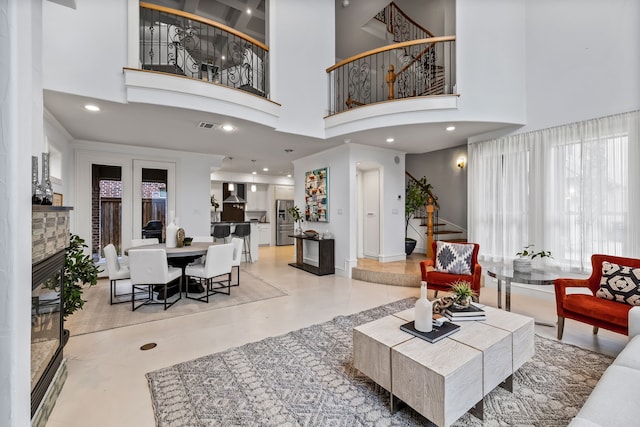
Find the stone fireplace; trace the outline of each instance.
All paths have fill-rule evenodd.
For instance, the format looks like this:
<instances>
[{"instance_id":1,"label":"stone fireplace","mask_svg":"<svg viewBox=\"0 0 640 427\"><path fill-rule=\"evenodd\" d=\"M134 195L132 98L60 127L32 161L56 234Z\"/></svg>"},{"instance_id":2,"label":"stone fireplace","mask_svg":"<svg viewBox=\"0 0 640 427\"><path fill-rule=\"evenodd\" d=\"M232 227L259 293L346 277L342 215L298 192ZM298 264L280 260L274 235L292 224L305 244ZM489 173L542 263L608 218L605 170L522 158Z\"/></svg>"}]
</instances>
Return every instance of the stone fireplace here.
<instances>
[{"instance_id":1,"label":"stone fireplace","mask_svg":"<svg viewBox=\"0 0 640 427\"><path fill-rule=\"evenodd\" d=\"M63 362L63 317L62 302L58 292L49 288L53 284L63 291L62 286L65 256L65 249L69 243L69 211L73 208L32 205L32 283L31 306L31 413L33 426L44 425L66 377Z\"/></svg>"}]
</instances>

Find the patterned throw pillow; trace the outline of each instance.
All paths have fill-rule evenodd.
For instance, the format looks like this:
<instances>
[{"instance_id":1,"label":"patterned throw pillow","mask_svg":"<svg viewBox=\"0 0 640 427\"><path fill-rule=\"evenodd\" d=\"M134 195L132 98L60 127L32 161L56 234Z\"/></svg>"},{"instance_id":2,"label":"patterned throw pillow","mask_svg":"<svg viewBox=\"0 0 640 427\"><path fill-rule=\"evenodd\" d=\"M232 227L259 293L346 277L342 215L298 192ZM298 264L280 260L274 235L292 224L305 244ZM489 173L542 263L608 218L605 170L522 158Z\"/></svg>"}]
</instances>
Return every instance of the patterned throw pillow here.
<instances>
[{"instance_id":1,"label":"patterned throw pillow","mask_svg":"<svg viewBox=\"0 0 640 427\"><path fill-rule=\"evenodd\" d=\"M471 275L471 261L474 248L474 244L462 244L437 241L436 254L435 271L464 275Z\"/></svg>"},{"instance_id":2,"label":"patterned throw pillow","mask_svg":"<svg viewBox=\"0 0 640 427\"><path fill-rule=\"evenodd\" d=\"M600 287L596 293L597 297L624 303L634 306L640 306L640 268L634 268L603 261L602 268L602 274L600 283Z\"/></svg>"}]
</instances>

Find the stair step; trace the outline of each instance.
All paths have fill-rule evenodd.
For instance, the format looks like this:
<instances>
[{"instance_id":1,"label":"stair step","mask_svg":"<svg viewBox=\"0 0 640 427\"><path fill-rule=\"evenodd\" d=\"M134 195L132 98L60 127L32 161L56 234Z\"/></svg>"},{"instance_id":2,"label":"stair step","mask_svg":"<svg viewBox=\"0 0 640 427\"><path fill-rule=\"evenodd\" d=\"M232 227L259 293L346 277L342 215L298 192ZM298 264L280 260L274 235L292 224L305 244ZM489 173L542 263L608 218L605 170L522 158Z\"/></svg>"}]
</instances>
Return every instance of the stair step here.
<instances>
[{"instance_id":1,"label":"stair step","mask_svg":"<svg viewBox=\"0 0 640 427\"><path fill-rule=\"evenodd\" d=\"M444 239L440 240L443 241L451 243L460 243L467 242L467 239Z\"/></svg>"},{"instance_id":2,"label":"stair step","mask_svg":"<svg viewBox=\"0 0 640 427\"><path fill-rule=\"evenodd\" d=\"M440 230L436 232L433 233L436 234L440 235L443 234L462 234L463 232L464 231L454 230Z\"/></svg>"}]
</instances>

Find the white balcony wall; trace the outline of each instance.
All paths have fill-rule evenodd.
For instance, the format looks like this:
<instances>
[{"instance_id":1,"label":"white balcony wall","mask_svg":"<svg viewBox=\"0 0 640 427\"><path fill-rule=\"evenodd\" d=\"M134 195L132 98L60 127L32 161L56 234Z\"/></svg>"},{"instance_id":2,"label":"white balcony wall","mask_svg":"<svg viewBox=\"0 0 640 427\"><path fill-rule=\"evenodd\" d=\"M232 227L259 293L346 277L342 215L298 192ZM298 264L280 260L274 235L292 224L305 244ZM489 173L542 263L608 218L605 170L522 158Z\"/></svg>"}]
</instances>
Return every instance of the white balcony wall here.
<instances>
[{"instance_id":1,"label":"white balcony wall","mask_svg":"<svg viewBox=\"0 0 640 427\"><path fill-rule=\"evenodd\" d=\"M456 0L456 11L457 92L461 94L458 111L450 113L449 119L463 121L467 120L521 124L526 123L526 80L525 5L524 1L498 0Z\"/></svg>"},{"instance_id":2,"label":"white balcony wall","mask_svg":"<svg viewBox=\"0 0 640 427\"><path fill-rule=\"evenodd\" d=\"M285 132L316 137L324 137L324 127L323 118L327 113L328 90L328 79L325 70L335 62L335 4L334 0L301 1L297 0L272 0L269 5L269 42L270 52L271 99L281 104L280 119L277 130Z\"/></svg>"},{"instance_id":3,"label":"white balcony wall","mask_svg":"<svg viewBox=\"0 0 640 427\"><path fill-rule=\"evenodd\" d=\"M43 85L45 89L119 102L123 102L125 98L122 73L122 68L127 66L128 41L127 20L127 0L78 1L77 8L73 9L47 1L43 2L43 31L46 36L43 40Z\"/></svg>"}]
</instances>

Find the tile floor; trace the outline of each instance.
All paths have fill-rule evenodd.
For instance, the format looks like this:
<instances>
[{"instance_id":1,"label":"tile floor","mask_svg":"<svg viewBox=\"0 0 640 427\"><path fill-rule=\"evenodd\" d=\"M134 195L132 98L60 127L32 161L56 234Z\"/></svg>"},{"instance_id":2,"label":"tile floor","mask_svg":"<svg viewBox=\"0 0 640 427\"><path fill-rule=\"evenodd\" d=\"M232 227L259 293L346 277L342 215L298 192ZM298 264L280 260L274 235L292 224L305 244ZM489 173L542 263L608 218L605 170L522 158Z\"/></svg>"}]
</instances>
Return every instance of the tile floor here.
<instances>
[{"instance_id":1,"label":"tile floor","mask_svg":"<svg viewBox=\"0 0 640 427\"><path fill-rule=\"evenodd\" d=\"M68 365L69 375L46 427L154 426L155 422L145 373L157 369L267 337L280 335L313 324L329 320L337 315L349 314L407 297L419 295L419 289L375 284L333 276L318 277L288 266L294 259L293 246L260 248L260 261L245 267L266 281L286 292L288 296L196 314L84 335L71 338L64 351ZM598 336L593 336L590 327L567 319L563 341L615 356L626 343L627 337L601 330ZM549 294L524 291L512 297L512 310L535 317L545 322L555 322L555 305ZM482 291L481 302L496 306L495 284L488 278ZM556 333L555 328L536 326L536 333L553 339ZM139 347L148 342L158 343L157 348L142 352ZM145 316L142 309L132 315Z\"/></svg>"}]
</instances>

